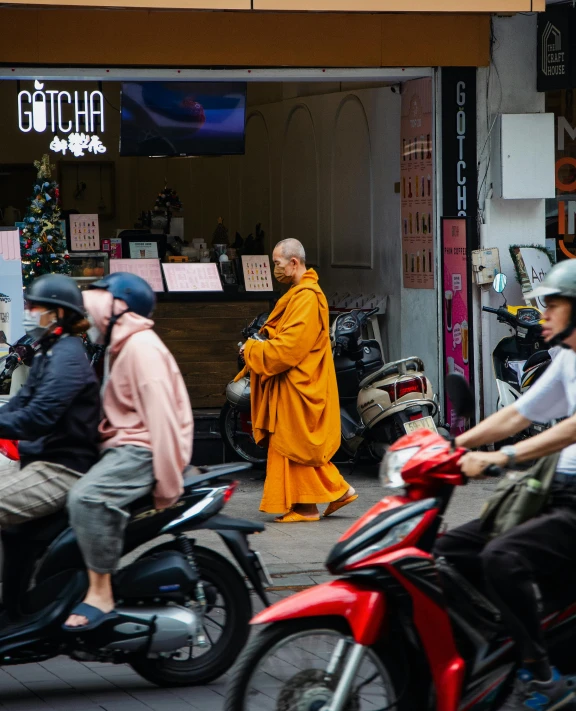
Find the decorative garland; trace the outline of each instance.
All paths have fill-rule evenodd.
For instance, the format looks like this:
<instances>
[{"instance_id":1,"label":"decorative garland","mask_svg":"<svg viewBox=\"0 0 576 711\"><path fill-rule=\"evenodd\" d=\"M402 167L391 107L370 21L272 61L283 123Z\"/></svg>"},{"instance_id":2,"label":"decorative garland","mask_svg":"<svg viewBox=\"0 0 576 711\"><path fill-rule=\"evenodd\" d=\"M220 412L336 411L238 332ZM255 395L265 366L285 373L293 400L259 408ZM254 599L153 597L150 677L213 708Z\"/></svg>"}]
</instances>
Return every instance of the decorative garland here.
<instances>
[{"instance_id":1,"label":"decorative garland","mask_svg":"<svg viewBox=\"0 0 576 711\"><path fill-rule=\"evenodd\" d=\"M551 265L555 265L555 255L549 250L541 245L533 244L516 244L509 247L510 256L511 256L514 267L517 282L522 286L522 271L518 263L518 256L515 251L517 249L524 249L529 248L538 250L545 254L549 258Z\"/></svg>"}]
</instances>

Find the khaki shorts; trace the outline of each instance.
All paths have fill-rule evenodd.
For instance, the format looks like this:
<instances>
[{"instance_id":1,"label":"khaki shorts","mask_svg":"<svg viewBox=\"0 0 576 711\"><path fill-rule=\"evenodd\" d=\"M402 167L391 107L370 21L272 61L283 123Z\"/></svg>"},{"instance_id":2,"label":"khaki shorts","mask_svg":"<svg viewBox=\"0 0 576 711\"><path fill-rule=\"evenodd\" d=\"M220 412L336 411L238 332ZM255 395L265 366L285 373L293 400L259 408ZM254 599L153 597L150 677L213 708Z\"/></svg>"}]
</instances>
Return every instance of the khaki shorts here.
<instances>
[{"instance_id":1,"label":"khaki shorts","mask_svg":"<svg viewBox=\"0 0 576 711\"><path fill-rule=\"evenodd\" d=\"M19 462L13 462L0 466L0 528L21 523L52 514L65 507L68 493L74 484L80 479L82 475L61 465L45 462L37 461L20 468Z\"/></svg>"}]
</instances>

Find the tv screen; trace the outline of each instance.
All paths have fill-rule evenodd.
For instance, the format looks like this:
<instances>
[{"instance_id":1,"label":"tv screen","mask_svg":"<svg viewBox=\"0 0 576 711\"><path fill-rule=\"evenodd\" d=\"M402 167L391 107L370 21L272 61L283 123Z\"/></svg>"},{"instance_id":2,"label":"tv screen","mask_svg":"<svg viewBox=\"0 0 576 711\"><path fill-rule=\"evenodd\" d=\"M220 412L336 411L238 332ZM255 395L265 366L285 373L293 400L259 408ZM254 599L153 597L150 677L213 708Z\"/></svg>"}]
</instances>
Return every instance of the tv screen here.
<instances>
[{"instance_id":1,"label":"tv screen","mask_svg":"<svg viewBox=\"0 0 576 711\"><path fill-rule=\"evenodd\" d=\"M246 83L164 82L127 82L122 85L120 156L187 156L243 154L245 142Z\"/></svg>"}]
</instances>

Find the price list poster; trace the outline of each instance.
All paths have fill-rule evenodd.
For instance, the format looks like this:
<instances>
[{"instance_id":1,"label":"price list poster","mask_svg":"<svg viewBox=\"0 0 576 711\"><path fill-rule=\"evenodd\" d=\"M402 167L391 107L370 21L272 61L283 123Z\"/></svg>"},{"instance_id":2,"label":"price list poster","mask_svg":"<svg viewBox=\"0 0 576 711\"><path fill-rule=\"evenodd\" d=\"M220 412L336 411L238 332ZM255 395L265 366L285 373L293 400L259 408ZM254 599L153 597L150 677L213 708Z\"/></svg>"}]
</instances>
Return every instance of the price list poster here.
<instances>
[{"instance_id":1,"label":"price list poster","mask_svg":"<svg viewBox=\"0 0 576 711\"><path fill-rule=\"evenodd\" d=\"M403 275L404 288L434 289L435 284L434 271L434 243L433 234L434 224L433 201L434 196L433 171L433 124L432 101L432 79L426 78L403 83L402 99L401 136L401 228Z\"/></svg>"}]
</instances>

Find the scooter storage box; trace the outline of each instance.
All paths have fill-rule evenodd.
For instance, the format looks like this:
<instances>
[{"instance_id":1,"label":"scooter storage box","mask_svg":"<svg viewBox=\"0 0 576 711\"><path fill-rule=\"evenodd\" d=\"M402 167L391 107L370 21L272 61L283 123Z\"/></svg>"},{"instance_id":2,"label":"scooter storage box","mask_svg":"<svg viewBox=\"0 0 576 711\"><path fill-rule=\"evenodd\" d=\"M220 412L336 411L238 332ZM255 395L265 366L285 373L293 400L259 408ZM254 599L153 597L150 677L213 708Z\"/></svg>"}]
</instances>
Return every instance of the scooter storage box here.
<instances>
[{"instance_id":1,"label":"scooter storage box","mask_svg":"<svg viewBox=\"0 0 576 711\"><path fill-rule=\"evenodd\" d=\"M358 394L359 386L359 380L364 378L377 371L383 366L383 361L380 347L377 341L364 341L363 369L359 372L354 361L344 354L335 356L335 366L338 383L338 392L340 400L351 398L355 403Z\"/></svg>"},{"instance_id":2,"label":"scooter storage box","mask_svg":"<svg viewBox=\"0 0 576 711\"><path fill-rule=\"evenodd\" d=\"M123 601L167 597L171 599L181 596L187 596L196 584L197 579L185 558L182 554L176 551L161 551L139 559L121 571L114 579L115 596Z\"/></svg>"}]
</instances>

